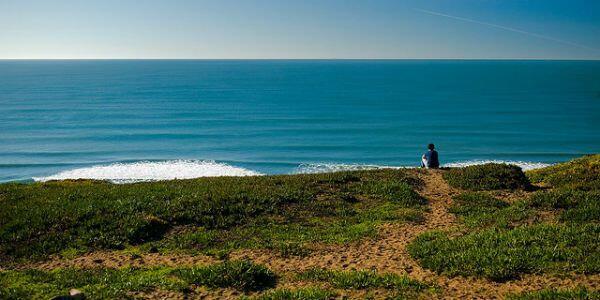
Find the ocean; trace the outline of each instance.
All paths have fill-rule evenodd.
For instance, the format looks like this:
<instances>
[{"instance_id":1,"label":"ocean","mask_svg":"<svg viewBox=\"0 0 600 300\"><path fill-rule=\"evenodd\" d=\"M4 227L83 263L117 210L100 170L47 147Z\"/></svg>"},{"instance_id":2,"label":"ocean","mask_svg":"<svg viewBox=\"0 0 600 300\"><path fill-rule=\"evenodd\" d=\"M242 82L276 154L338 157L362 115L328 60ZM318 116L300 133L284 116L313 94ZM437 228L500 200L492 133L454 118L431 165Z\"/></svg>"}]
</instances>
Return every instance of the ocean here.
<instances>
[{"instance_id":1,"label":"ocean","mask_svg":"<svg viewBox=\"0 0 600 300\"><path fill-rule=\"evenodd\" d=\"M442 165L457 166L492 161L515 163L526 169L539 167L600 151L600 61L394 60L82 60L16 61L2 60L0 64L0 182L80 178L108 179L117 182L210 176L285 174L385 167L417 167L428 143L436 143Z\"/></svg>"}]
</instances>

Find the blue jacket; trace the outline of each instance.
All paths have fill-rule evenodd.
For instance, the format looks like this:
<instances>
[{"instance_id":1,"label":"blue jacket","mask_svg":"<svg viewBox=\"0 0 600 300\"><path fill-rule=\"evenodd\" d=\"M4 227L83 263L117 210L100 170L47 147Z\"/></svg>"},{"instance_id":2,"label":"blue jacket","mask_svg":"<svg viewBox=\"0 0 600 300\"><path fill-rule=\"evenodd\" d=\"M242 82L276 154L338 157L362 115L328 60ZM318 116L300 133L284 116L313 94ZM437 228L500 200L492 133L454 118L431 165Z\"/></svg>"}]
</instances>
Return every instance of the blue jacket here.
<instances>
[{"instance_id":1,"label":"blue jacket","mask_svg":"<svg viewBox=\"0 0 600 300\"><path fill-rule=\"evenodd\" d=\"M428 150L424 155L427 161L427 167L430 168L439 168L439 165L438 152L434 150Z\"/></svg>"}]
</instances>

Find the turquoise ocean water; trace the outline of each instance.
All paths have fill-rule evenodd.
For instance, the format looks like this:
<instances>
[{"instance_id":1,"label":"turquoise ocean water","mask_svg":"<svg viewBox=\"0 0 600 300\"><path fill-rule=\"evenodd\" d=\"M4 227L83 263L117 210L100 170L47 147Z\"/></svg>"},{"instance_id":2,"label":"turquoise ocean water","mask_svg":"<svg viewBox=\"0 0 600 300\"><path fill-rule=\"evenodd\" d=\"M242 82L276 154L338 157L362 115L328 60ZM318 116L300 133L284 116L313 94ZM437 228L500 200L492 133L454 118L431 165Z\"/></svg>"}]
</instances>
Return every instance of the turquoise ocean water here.
<instances>
[{"instance_id":1,"label":"turquoise ocean water","mask_svg":"<svg viewBox=\"0 0 600 300\"><path fill-rule=\"evenodd\" d=\"M125 181L227 175L284 174L360 168L378 166L417 166L427 143L432 142L439 148L442 164L459 165L491 160L517 163L528 168L567 160L584 154L600 152L600 61L564 61L340 60L248 60L134 60L76 61L0 61L0 181L92 178Z\"/></svg>"}]
</instances>

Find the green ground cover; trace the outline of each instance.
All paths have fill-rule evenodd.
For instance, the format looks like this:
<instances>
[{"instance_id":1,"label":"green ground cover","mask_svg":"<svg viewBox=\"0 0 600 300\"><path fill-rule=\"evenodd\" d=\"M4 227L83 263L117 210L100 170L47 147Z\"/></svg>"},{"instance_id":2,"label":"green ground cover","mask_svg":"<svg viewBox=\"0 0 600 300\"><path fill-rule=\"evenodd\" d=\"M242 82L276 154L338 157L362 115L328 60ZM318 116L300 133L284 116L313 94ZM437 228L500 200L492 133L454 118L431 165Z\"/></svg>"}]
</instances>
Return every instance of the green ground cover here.
<instances>
[{"instance_id":1,"label":"green ground cover","mask_svg":"<svg viewBox=\"0 0 600 300\"><path fill-rule=\"evenodd\" d=\"M542 210L559 212L559 221L574 223L600 223L600 190L583 191L560 188L555 190L536 192L529 200L529 206Z\"/></svg>"},{"instance_id":2,"label":"green ground cover","mask_svg":"<svg viewBox=\"0 0 600 300\"><path fill-rule=\"evenodd\" d=\"M233 288L243 293L254 292L264 292L256 296L250 297L242 295L244 299L328 299L339 294L335 289L356 289L362 290L387 289L396 300L407 297L413 298L424 292L436 292L434 287L406 277L390 273L381 274L371 271L334 271L322 269L312 269L294 276L292 280L313 281L317 284L331 286L334 290L317 286L306 286L292 289L286 288L274 289L279 277L262 265L257 265L247 261L224 261L226 262L206 266L182 267L124 268L120 269L102 268L81 269L75 268L56 269L51 271L44 271L32 269L0 271L0 299L48 299L61 295L67 295L70 289L75 288L80 290L90 299L121 299L134 297L134 292L146 292L158 289L179 292L192 297L192 286L202 286L208 288Z\"/></svg>"},{"instance_id":3,"label":"green ground cover","mask_svg":"<svg viewBox=\"0 0 600 300\"><path fill-rule=\"evenodd\" d=\"M519 225L531 218L534 214L531 208L523 201L521 201L511 204L497 198L486 192L466 192L453 197L453 202L449 209L449 212L456 214L464 224L471 228L479 228L479 229L492 227L501 228L511 228Z\"/></svg>"},{"instance_id":4,"label":"green ground cover","mask_svg":"<svg viewBox=\"0 0 600 300\"><path fill-rule=\"evenodd\" d=\"M453 187L469 190L488 190L511 189L523 189L529 187L529 182L526 176L518 166L504 164L488 163L488 164L468 166L463 168L453 168L444 173L444 179Z\"/></svg>"},{"instance_id":5,"label":"green ground cover","mask_svg":"<svg viewBox=\"0 0 600 300\"><path fill-rule=\"evenodd\" d=\"M304 287L306 288L290 289L280 289L269 291L257 297L249 298L255 300L326 300L334 298L337 294L336 292L329 290L316 287Z\"/></svg>"},{"instance_id":6,"label":"green ground cover","mask_svg":"<svg viewBox=\"0 0 600 300\"><path fill-rule=\"evenodd\" d=\"M551 225L538 225L518 227L510 230L498 229L494 228L470 233L457 237L451 237L441 232L432 232L421 235L408 247L409 252L425 267L450 276L461 275L467 276L471 275L480 276L499 281L517 278L520 274L533 273L561 273L573 271L580 273L600 273L600 252L597 251L600 244L600 225L587 224L583 226Z\"/></svg>"},{"instance_id":7,"label":"green ground cover","mask_svg":"<svg viewBox=\"0 0 600 300\"><path fill-rule=\"evenodd\" d=\"M600 154L595 154L582 157L563 164L559 164L545 168L527 172L527 175L531 182L546 185L553 187L559 187L568 188L572 190L596 190L600 189Z\"/></svg>"},{"instance_id":8,"label":"green ground cover","mask_svg":"<svg viewBox=\"0 0 600 300\"><path fill-rule=\"evenodd\" d=\"M513 295L508 296L507 299L512 300L589 300L600 299L600 291L595 291L580 287L581 288L569 289L548 289L539 291L529 292Z\"/></svg>"},{"instance_id":9,"label":"green ground cover","mask_svg":"<svg viewBox=\"0 0 600 300\"><path fill-rule=\"evenodd\" d=\"M122 249L133 246L162 251L200 251L211 253L243 247L259 247L283 250L283 254L295 254L304 252L303 244L307 242L345 242L375 235L377 225L382 222L397 221L419 222L427 202L414 191L419 182L404 170L374 170L310 175L208 178L119 185L95 181L71 181L25 184L0 184L0 198L3 208L0 212L0 260L39 258L66 251L84 252L99 249Z\"/></svg>"},{"instance_id":10,"label":"green ground cover","mask_svg":"<svg viewBox=\"0 0 600 300\"><path fill-rule=\"evenodd\" d=\"M91 299L128 298L132 292L159 289L191 294L193 285L211 289L232 288L257 299L329 299L344 290L359 290L363 293L385 290L391 298L415 298L437 289L429 285L397 274L382 274L371 270L345 271L313 269L297 274L275 274L265 267L245 261L227 261L227 254L236 248L266 248L285 256L300 256L310 254L310 243L344 243L377 236L377 225L390 222L422 223L428 203L415 192L421 183L411 170L373 170L324 174L235 178L210 178L118 185L96 181L71 181L25 184L0 184L0 265L5 266L58 254L70 259L86 252L105 249L129 252L135 255L141 252L177 252L214 254L226 262L208 266L107 269L103 268L83 269L69 268L46 271L26 269L0 271L0 299L49 298L67 293L70 288L79 288ZM524 274L600 274L600 191L598 183L598 167L599 155L595 155L525 174L512 166L492 164L444 171L444 178L452 185L468 191L455 196L449 210L465 225L451 232L425 232L409 244L408 251L424 267L449 276L476 276L498 281L515 279ZM598 292L580 288L569 290L546 290L509 296L515 299L598 299ZM282 278L315 285L276 289L276 282ZM501 200L508 193L507 189L518 189L522 199ZM529 186L529 180L545 187L537 188Z\"/></svg>"},{"instance_id":11,"label":"green ground cover","mask_svg":"<svg viewBox=\"0 0 600 300\"><path fill-rule=\"evenodd\" d=\"M265 267L246 261L230 261L209 266L180 268L159 267L145 269L135 268L113 269L104 268L86 269L69 268L44 271L31 269L18 271L14 270L0 272L0 299L48 299L61 295L67 295L70 288L78 288L90 299L104 299L127 298L131 292L140 291L145 291L157 288L188 293L191 286L196 285L212 288L233 288L243 291L257 291L274 287L276 280L275 274Z\"/></svg>"},{"instance_id":12,"label":"green ground cover","mask_svg":"<svg viewBox=\"0 0 600 300\"><path fill-rule=\"evenodd\" d=\"M398 296L414 296L429 289L433 290L432 286L423 283L405 276L389 273L380 274L374 271L366 270L338 271L316 268L312 268L298 275L299 279L320 282L325 282L336 288L349 289L365 289L380 288L392 290Z\"/></svg>"},{"instance_id":13,"label":"green ground cover","mask_svg":"<svg viewBox=\"0 0 600 300\"><path fill-rule=\"evenodd\" d=\"M553 188L539 190L512 203L502 201L488 192L465 192L455 197L449 211L456 214L469 230L457 236L442 232L428 232L415 239L408 247L409 252L425 267L447 275L478 276L500 281L513 279L528 273L542 273L565 274L572 272L587 274L600 273L600 200L596 178L588 175L597 172L595 163L598 156L591 156L528 173L533 182L550 184ZM535 217L543 213L556 215L558 223L541 223ZM460 182L469 182L474 177L463 169L451 175L465 177L452 179ZM569 167L574 167L576 171L570 172ZM537 224L530 224L533 217ZM471 187L482 187L478 184ZM479 174L480 168L474 173Z\"/></svg>"}]
</instances>

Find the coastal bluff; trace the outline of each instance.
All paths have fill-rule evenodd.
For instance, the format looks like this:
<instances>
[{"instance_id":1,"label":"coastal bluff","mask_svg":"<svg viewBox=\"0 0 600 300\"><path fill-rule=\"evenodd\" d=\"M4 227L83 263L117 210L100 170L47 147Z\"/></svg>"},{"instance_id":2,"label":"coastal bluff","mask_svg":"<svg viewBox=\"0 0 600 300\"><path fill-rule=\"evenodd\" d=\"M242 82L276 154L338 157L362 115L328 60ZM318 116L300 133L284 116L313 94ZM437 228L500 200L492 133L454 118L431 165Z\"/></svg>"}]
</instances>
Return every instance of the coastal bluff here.
<instances>
[{"instance_id":1,"label":"coastal bluff","mask_svg":"<svg viewBox=\"0 0 600 300\"><path fill-rule=\"evenodd\" d=\"M72 289L86 299L365 299L420 299L453 298L512 299L600 299L600 155L596 154L526 172L515 166L495 163L437 170L413 169L380 169L311 174L205 178L117 184L103 181L77 180L0 184L0 299L47 299L68 295Z\"/></svg>"}]
</instances>

